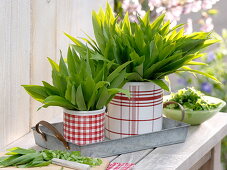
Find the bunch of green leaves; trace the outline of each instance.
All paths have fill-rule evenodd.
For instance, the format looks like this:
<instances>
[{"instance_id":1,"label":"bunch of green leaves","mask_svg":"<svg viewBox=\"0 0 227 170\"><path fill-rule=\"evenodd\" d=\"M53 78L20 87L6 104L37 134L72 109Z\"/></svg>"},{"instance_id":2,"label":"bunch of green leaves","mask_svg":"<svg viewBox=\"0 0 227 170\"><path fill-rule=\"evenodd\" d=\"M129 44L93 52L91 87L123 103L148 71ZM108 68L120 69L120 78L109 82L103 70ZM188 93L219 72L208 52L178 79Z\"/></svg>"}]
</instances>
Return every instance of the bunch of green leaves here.
<instances>
[{"instance_id":1,"label":"bunch of green leaves","mask_svg":"<svg viewBox=\"0 0 227 170\"><path fill-rule=\"evenodd\" d=\"M164 19L165 15L164 14L155 19L151 24L150 19L150 14L148 11L143 18L138 17L139 23L131 23L127 13L122 21L118 21L118 17L115 17L111 8L108 3L105 11L101 8L97 14L94 10L92 14L93 27L96 41L88 36L88 39L84 38L85 42L89 44L92 50L102 55L104 59L114 61L118 66L130 61L132 62L127 67L127 72L131 73L127 81L150 81L156 83L164 89L169 90L167 85L162 80L171 73L182 72L198 73L208 77L218 82L216 78L204 72L190 68L191 65L207 65L204 63L193 61L205 55L200 51L219 40L212 39L210 33L202 32L197 32L186 35L184 33L183 23L172 28L169 26L171 25L170 21L165 22ZM76 44L72 47L80 53L86 51L85 45L77 39L72 36L65 34Z\"/></svg>"},{"instance_id":2,"label":"bunch of green leaves","mask_svg":"<svg viewBox=\"0 0 227 170\"><path fill-rule=\"evenodd\" d=\"M6 156L0 158L0 168L12 166L15 166L19 168L40 167L44 166L48 166L53 161L50 161L54 158L62 159L76 162L89 165L92 166L97 166L102 164L102 160L97 158L85 157L81 156L79 151L75 151L69 152L57 150L50 150L36 151L32 149L25 149L17 147L8 150L9 152L5 154Z\"/></svg>"},{"instance_id":3,"label":"bunch of green leaves","mask_svg":"<svg viewBox=\"0 0 227 170\"><path fill-rule=\"evenodd\" d=\"M211 110L216 108L222 103L210 103L203 98L204 94L200 91L196 90L192 87L190 88L177 90L179 91L176 93L171 93L171 96L169 100L167 101L172 101L176 102L180 104L184 107L185 110L191 110L196 111ZM179 109L179 106L174 104L171 104L166 107L166 108L173 109Z\"/></svg>"},{"instance_id":4,"label":"bunch of green leaves","mask_svg":"<svg viewBox=\"0 0 227 170\"><path fill-rule=\"evenodd\" d=\"M127 74L125 68L130 62L127 62L122 65L116 67L116 69L110 72L110 69L114 63L101 60L95 60L95 53L91 51L87 48L86 52L82 54L81 53L82 57L77 54L74 49L68 48L67 60L66 63L61 55L59 64L58 64L49 58L48 59L52 67L52 79L53 85L43 81L43 86L37 85L23 85L26 91L36 100L42 103L44 108L51 106L59 106L71 110L79 110L83 111L88 110L97 110L101 109L108 104L108 103L116 93L120 92L124 93L129 96L129 92L119 88L124 85Z\"/></svg>"}]
</instances>

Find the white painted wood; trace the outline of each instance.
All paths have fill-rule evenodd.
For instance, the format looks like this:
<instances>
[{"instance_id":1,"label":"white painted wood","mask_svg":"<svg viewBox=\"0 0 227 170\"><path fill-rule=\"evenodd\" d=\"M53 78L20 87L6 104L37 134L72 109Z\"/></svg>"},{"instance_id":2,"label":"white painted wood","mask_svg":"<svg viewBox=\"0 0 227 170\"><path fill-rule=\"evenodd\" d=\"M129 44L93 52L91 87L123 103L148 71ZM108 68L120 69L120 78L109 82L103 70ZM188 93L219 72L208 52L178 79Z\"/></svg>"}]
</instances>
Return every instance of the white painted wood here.
<instances>
[{"instance_id":1,"label":"white painted wood","mask_svg":"<svg viewBox=\"0 0 227 170\"><path fill-rule=\"evenodd\" d=\"M111 162L115 160L118 156L117 154L116 156L106 157L104 158L110 161Z\"/></svg>"},{"instance_id":2,"label":"white painted wood","mask_svg":"<svg viewBox=\"0 0 227 170\"><path fill-rule=\"evenodd\" d=\"M211 152L211 156L210 159L198 170L220 170L222 169L221 162L221 142L220 142L209 152Z\"/></svg>"},{"instance_id":3,"label":"white painted wood","mask_svg":"<svg viewBox=\"0 0 227 170\"><path fill-rule=\"evenodd\" d=\"M201 158L197 163L190 168L190 170L199 170L197 169L202 170L200 168L205 164L211 159L211 151L209 151L206 155Z\"/></svg>"},{"instance_id":4,"label":"white painted wood","mask_svg":"<svg viewBox=\"0 0 227 170\"><path fill-rule=\"evenodd\" d=\"M23 84L29 84L30 70L30 1L26 0L1 0L0 5L0 12L1 10L0 21L1 24L0 29L0 60L1 58L0 67L0 95L1 93L0 102L0 148L1 148L8 144L17 139L29 131L29 96L25 93L23 89L20 85Z\"/></svg>"},{"instance_id":5,"label":"white painted wood","mask_svg":"<svg viewBox=\"0 0 227 170\"><path fill-rule=\"evenodd\" d=\"M34 136L33 138L33 134L34 133L30 132L29 133L25 135L19 139L15 141L9 145L8 145L5 147L1 149L0 148L0 152L3 152L7 150L5 149L9 149L15 147L20 147L24 148L28 149L26 148L31 148L35 146L36 146L35 143ZM41 147L37 147L38 150Z\"/></svg>"},{"instance_id":6,"label":"white painted wood","mask_svg":"<svg viewBox=\"0 0 227 170\"><path fill-rule=\"evenodd\" d=\"M212 151L211 164L212 164L211 168L214 169L221 170L221 141L212 149L211 153Z\"/></svg>"},{"instance_id":7,"label":"white painted wood","mask_svg":"<svg viewBox=\"0 0 227 170\"><path fill-rule=\"evenodd\" d=\"M153 151L137 164L136 169L150 170L150 169L154 170L158 169L167 170L171 169L182 170L186 170L190 168L204 156L208 152L218 143L222 140L221 139L227 135L227 117L226 113L218 113L213 117L209 120L201 124L203 125L190 127L188 136L185 143L177 144L158 148Z\"/></svg>"},{"instance_id":8,"label":"white painted wood","mask_svg":"<svg viewBox=\"0 0 227 170\"><path fill-rule=\"evenodd\" d=\"M31 54L32 58L31 67L31 84L41 84L43 80L51 83L51 68L48 62L47 57L49 57L55 60L58 53L56 50L56 24L57 20L56 15L56 1L52 0L31 0L31 17L32 23L31 27L32 39L32 47ZM44 119L50 122L54 122L53 119L58 120L62 120L62 108L52 107L46 109L42 109L37 112L37 108L42 104L32 99L31 99L31 124L34 125L39 121Z\"/></svg>"},{"instance_id":9,"label":"white painted wood","mask_svg":"<svg viewBox=\"0 0 227 170\"><path fill-rule=\"evenodd\" d=\"M151 152L152 152L153 149L146 149L148 150L144 150L135 152L128 153L126 154L122 154L115 159L114 158L113 162L122 163L132 163L136 164L137 163L141 160Z\"/></svg>"}]
</instances>

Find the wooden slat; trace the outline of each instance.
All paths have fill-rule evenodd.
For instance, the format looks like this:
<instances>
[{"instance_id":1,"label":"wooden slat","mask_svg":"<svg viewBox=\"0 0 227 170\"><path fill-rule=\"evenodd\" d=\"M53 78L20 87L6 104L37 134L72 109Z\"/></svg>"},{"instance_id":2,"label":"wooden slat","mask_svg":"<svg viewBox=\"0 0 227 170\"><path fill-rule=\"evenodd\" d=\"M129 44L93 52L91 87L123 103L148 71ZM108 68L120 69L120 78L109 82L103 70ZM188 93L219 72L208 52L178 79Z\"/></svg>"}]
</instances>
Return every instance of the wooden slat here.
<instances>
[{"instance_id":1,"label":"wooden slat","mask_svg":"<svg viewBox=\"0 0 227 170\"><path fill-rule=\"evenodd\" d=\"M46 81L51 82L51 68L48 62L47 57L49 57L55 60L57 52L56 49L56 1L48 0L33 0L31 4L32 14L31 12L32 18L31 16L32 24L32 49L31 54L32 58L31 69L31 84L41 84L41 81ZM55 120L62 120L62 109L55 107L45 109L41 109L41 110L37 112L37 108L41 106L41 104L33 99L31 99L31 124L34 125L39 121L44 119L47 121L53 122L55 118Z\"/></svg>"},{"instance_id":2,"label":"wooden slat","mask_svg":"<svg viewBox=\"0 0 227 170\"><path fill-rule=\"evenodd\" d=\"M31 148L35 146L37 147L38 150L40 147L38 149L37 145L35 145L35 141L33 135L33 134L34 133L30 132L19 139L15 141L9 145L8 145L5 147L1 149L0 148L0 152L5 152L7 148L8 149L15 147L20 147L24 148L28 149L26 148Z\"/></svg>"},{"instance_id":3,"label":"wooden slat","mask_svg":"<svg viewBox=\"0 0 227 170\"><path fill-rule=\"evenodd\" d=\"M141 160L154 149L146 149L148 150L144 150L135 152L128 153L126 154L122 154L118 156L118 157L113 160L113 162L124 163L133 163L135 164Z\"/></svg>"},{"instance_id":4,"label":"wooden slat","mask_svg":"<svg viewBox=\"0 0 227 170\"><path fill-rule=\"evenodd\" d=\"M110 162L116 159L119 155L115 155L117 156L105 157L105 159L106 159L110 161Z\"/></svg>"},{"instance_id":5,"label":"wooden slat","mask_svg":"<svg viewBox=\"0 0 227 170\"><path fill-rule=\"evenodd\" d=\"M221 142L219 142L211 151L211 155L210 159L198 170L220 170L222 169L221 162Z\"/></svg>"},{"instance_id":6,"label":"wooden slat","mask_svg":"<svg viewBox=\"0 0 227 170\"><path fill-rule=\"evenodd\" d=\"M190 168L190 170L199 170L197 169L202 170L200 168L205 164L211 159L211 151L209 151L206 155L201 158L197 163Z\"/></svg>"},{"instance_id":7,"label":"wooden slat","mask_svg":"<svg viewBox=\"0 0 227 170\"><path fill-rule=\"evenodd\" d=\"M151 169L153 170L160 169L164 170L169 169L175 169L180 170L185 169L185 170L190 168L206 154L210 150L218 143L220 142L223 137L227 135L227 117L226 113L218 113L213 117L209 120L201 124L203 125L190 127L189 133L185 143L172 145L158 148L153 151L142 160L140 161L136 167L136 169L150 170Z\"/></svg>"},{"instance_id":8,"label":"wooden slat","mask_svg":"<svg viewBox=\"0 0 227 170\"><path fill-rule=\"evenodd\" d=\"M20 85L29 83L30 71L30 1L26 0L1 0L0 5L0 12L1 10L0 21L1 24L0 29L0 52L1 56L0 69L0 95L1 93L0 102L0 148L1 148L8 144L17 139L29 131L29 98Z\"/></svg>"}]
</instances>

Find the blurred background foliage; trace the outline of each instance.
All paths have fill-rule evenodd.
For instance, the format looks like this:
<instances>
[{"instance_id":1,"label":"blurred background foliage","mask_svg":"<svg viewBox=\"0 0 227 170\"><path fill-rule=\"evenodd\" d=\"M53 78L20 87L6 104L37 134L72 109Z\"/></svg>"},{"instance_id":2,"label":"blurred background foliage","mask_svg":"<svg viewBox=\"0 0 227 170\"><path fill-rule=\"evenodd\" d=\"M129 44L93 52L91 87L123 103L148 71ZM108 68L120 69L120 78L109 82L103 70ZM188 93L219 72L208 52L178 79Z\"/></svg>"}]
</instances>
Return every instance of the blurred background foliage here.
<instances>
[{"instance_id":1,"label":"blurred background foliage","mask_svg":"<svg viewBox=\"0 0 227 170\"><path fill-rule=\"evenodd\" d=\"M212 31L213 35L222 41L215 46L211 49L207 49L207 54L201 59L205 62L210 66L199 66L198 70L208 73L215 76L218 80L222 82L222 85L218 84L211 80L210 80L203 76L193 76L187 73L176 74L172 77L173 81L178 82L172 84L177 84L176 86L172 87L172 91L176 91L182 88L194 86L196 89L200 90L207 95L217 97L227 102L227 34L227 30L225 29L222 30L222 34L218 35L215 31L215 27L213 23L214 16L218 13L218 10L213 8L214 6L219 0L114 0L114 8L115 12L119 17L119 21L128 12L131 22L137 22L137 16L143 16L147 10L151 11L150 17L151 21L162 13L166 13L166 20L170 20L174 27L181 20L182 16L186 22L185 25L185 30L187 34L193 32L193 28L195 27L201 31L209 32ZM225 169L227 169L227 137L225 137L222 142L222 161ZM196 17L196 20L191 17L190 13L195 13L200 17ZM223 112L227 112L227 105L222 110Z\"/></svg>"}]
</instances>

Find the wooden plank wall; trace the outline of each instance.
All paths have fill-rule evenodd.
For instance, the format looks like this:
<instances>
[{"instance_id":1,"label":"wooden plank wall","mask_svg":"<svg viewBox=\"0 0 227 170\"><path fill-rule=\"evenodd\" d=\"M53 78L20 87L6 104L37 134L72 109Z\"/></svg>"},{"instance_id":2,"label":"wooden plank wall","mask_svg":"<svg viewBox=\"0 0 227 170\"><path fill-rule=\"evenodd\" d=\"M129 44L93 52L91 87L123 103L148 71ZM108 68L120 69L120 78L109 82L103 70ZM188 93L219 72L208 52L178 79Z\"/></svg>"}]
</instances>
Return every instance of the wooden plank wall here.
<instances>
[{"instance_id":1,"label":"wooden plank wall","mask_svg":"<svg viewBox=\"0 0 227 170\"><path fill-rule=\"evenodd\" d=\"M100 0L92 1L90 0L1 0L0 5L0 19L1 23L0 30L0 50L1 54L0 71L0 91L1 95L0 100L0 148L17 139L28 132L31 126L35 125L40 120L46 120L51 122L62 121L62 108L52 108L42 109L37 112L37 108L42 105L35 101L28 96L20 86L22 84L41 84L42 79L51 83L51 69L46 57L50 57L58 62L59 57L59 49L63 50L63 54L66 54L69 41L62 33L66 32L74 36L84 36L83 31L92 36L91 11L105 6L106 0ZM113 4L113 0L109 2Z\"/></svg>"},{"instance_id":2,"label":"wooden plank wall","mask_svg":"<svg viewBox=\"0 0 227 170\"><path fill-rule=\"evenodd\" d=\"M26 0L1 0L0 5L0 49L0 148L10 143L23 135L29 131L29 97L24 91L20 85L30 83L30 1Z\"/></svg>"}]
</instances>

